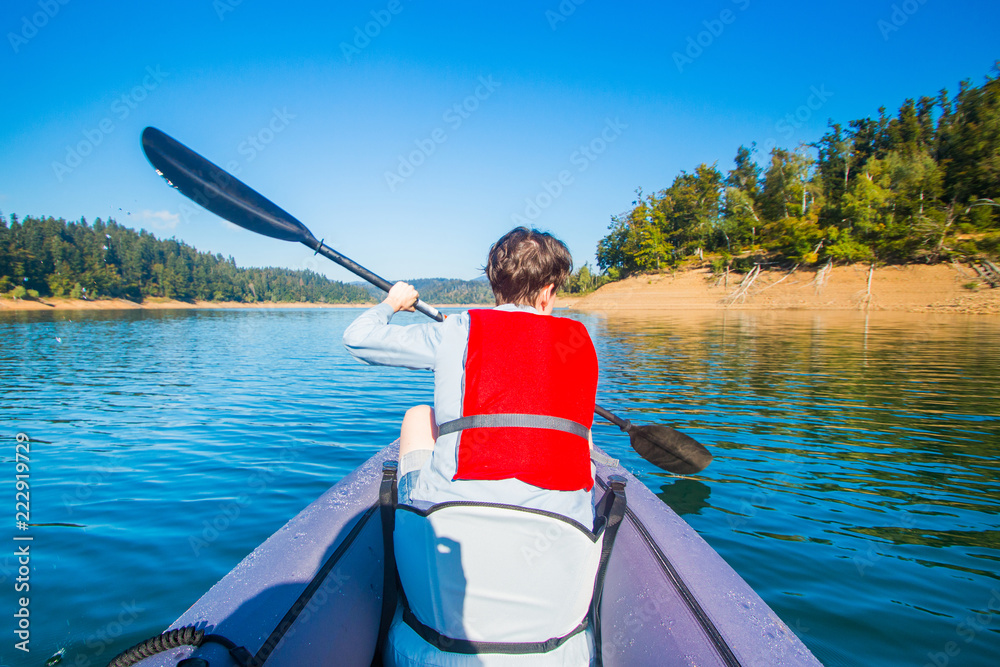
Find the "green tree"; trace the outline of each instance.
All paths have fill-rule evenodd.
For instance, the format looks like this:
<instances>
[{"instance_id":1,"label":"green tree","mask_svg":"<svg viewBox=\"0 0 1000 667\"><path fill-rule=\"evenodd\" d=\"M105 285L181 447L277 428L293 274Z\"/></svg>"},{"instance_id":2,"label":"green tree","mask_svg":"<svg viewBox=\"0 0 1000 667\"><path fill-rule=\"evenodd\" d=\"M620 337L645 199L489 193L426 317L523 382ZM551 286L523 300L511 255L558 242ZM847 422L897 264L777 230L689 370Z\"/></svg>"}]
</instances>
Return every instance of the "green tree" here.
<instances>
[{"instance_id":1,"label":"green tree","mask_svg":"<svg viewBox=\"0 0 1000 667\"><path fill-rule=\"evenodd\" d=\"M742 146L738 149L733 168L726 177L720 228L725 238L727 253L738 253L745 247L753 247L757 242L758 231L762 224L758 211L759 207L761 175L760 168L753 159L754 144L749 148Z\"/></svg>"},{"instance_id":2,"label":"green tree","mask_svg":"<svg viewBox=\"0 0 1000 667\"><path fill-rule=\"evenodd\" d=\"M793 152L776 147L772 152L770 167L765 176L765 181L761 197L761 209L765 218L772 221L788 217L803 217L808 211L811 194L806 186L810 181L812 161L804 151Z\"/></svg>"},{"instance_id":3,"label":"green tree","mask_svg":"<svg viewBox=\"0 0 1000 667\"><path fill-rule=\"evenodd\" d=\"M668 187L644 198L640 192L631 210L613 218L608 234L598 244L598 264L607 275L614 271L623 274L661 269L700 249L732 256L752 247L767 252L773 261L810 262L831 260L839 262L866 261L895 262L940 261L950 257L987 254L996 257L1000 246L1000 61L980 87L964 80L953 98L943 89L938 95L907 98L892 117L881 106L876 116L849 121L847 128L831 121L825 134L807 149L774 148L763 171L753 161L753 147L740 146L731 171L722 180L715 168L701 165L693 173L681 172Z\"/></svg>"},{"instance_id":4,"label":"green tree","mask_svg":"<svg viewBox=\"0 0 1000 667\"><path fill-rule=\"evenodd\" d=\"M847 223L844 214L844 198L849 186L852 167L855 162L853 151L853 144L850 138L845 136L840 125L830 122L830 129L819 141L812 145L817 150L816 171L825 204L824 208L820 216L821 223L826 226L842 227Z\"/></svg>"}]
</instances>

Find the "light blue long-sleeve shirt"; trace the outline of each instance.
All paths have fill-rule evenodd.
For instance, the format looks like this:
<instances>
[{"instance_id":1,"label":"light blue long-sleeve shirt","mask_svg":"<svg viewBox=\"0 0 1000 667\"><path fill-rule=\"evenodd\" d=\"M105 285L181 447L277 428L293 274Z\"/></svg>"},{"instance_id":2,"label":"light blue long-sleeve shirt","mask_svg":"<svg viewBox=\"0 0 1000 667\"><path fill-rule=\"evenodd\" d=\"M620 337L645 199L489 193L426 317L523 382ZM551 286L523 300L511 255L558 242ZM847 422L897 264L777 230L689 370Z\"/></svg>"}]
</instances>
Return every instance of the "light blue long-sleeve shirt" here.
<instances>
[{"instance_id":1,"label":"light blue long-sleeve shirt","mask_svg":"<svg viewBox=\"0 0 1000 667\"><path fill-rule=\"evenodd\" d=\"M361 314L346 330L343 338L344 344L353 356L367 363L433 371L435 380L434 403L436 423L441 424L461 417L465 360L468 341L470 318L467 312L449 316L444 323L432 322L402 326L390 325L393 308L384 302ZM411 500L434 504L448 501L467 500L510 504L558 513L576 520L585 526L592 526L594 517L590 491L556 491L539 488L516 479L498 480L453 480L457 467L457 450L460 433L453 433L438 438L431 457L421 470L418 481L410 493ZM504 304L496 309L539 313L534 307Z\"/></svg>"}]
</instances>

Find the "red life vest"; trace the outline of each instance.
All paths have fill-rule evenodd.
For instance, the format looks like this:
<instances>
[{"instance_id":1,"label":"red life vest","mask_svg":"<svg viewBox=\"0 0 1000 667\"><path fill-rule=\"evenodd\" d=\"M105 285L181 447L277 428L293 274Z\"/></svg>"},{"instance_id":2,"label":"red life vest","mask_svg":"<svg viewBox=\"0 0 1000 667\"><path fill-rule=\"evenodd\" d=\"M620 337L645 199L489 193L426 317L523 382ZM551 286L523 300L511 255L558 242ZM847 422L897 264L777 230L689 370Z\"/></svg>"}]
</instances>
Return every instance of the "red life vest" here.
<instances>
[{"instance_id":1,"label":"red life vest","mask_svg":"<svg viewBox=\"0 0 1000 667\"><path fill-rule=\"evenodd\" d=\"M584 326L574 320L525 312L472 309L466 361L462 421L474 416L481 423L498 423L484 427L461 427L455 480L497 480L515 478L538 487L553 490L589 490L593 487L587 433L593 422L598 372L596 352Z\"/></svg>"}]
</instances>

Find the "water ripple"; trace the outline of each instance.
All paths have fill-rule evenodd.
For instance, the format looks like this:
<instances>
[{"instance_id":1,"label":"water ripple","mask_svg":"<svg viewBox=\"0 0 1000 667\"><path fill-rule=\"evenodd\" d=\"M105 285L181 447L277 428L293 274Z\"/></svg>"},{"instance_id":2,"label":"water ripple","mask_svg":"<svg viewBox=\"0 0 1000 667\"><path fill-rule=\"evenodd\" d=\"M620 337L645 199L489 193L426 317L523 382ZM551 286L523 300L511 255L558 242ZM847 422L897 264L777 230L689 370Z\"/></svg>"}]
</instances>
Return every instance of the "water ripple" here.
<instances>
[{"instance_id":1,"label":"water ripple","mask_svg":"<svg viewBox=\"0 0 1000 667\"><path fill-rule=\"evenodd\" d=\"M1000 606L1000 500L1000 330L996 318L748 312L685 314L654 318L575 315L591 330L601 361L599 401L637 423L669 423L710 446L717 459L703 474L681 479L654 469L636 455L615 426L595 424L595 439L695 527L720 552L825 662L874 665L925 664L950 641L962 641L962 665L991 666L1000 652L1000 632L977 632L968 643L958 631L971 613L988 620ZM3 314L0 318L0 438L22 430L43 441L32 448L33 521L77 524L85 528L40 527L33 604L40 614L66 620L37 625L39 653L67 646L67 664L101 663L93 637L134 600L143 609L115 642L117 651L158 632L259 543L320 493L396 436L406 408L433 400L431 375L360 365L344 352L339 337L357 310L223 310ZM11 574L9 556L0 562L0 579Z\"/></svg>"}]
</instances>

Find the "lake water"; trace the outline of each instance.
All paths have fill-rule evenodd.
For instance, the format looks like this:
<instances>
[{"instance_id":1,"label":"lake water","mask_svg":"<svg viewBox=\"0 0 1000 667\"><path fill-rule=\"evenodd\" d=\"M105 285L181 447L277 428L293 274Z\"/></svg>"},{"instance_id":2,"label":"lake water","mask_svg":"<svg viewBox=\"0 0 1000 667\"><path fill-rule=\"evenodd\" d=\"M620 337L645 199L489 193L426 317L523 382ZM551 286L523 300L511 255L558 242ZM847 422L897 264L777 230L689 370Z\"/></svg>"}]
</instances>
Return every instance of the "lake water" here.
<instances>
[{"instance_id":1,"label":"lake water","mask_svg":"<svg viewBox=\"0 0 1000 667\"><path fill-rule=\"evenodd\" d=\"M717 458L703 474L681 479L658 471L637 456L613 426L596 426L594 439L686 519L728 561L827 665L995 666L1000 658L1000 318L886 314L713 312L656 317L571 315L589 326L602 363L599 402L636 422L670 423L709 446ZM432 398L430 374L363 366L349 357L339 341L356 309L1 313L0 321L0 487L10 510L0 568L0 665L40 666L61 649L63 665L104 665L122 649L161 631L244 556L323 491L392 439L406 407ZM31 654L14 650L15 536L31 536ZM31 523L73 525L14 527L15 433L30 434Z\"/></svg>"}]
</instances>

